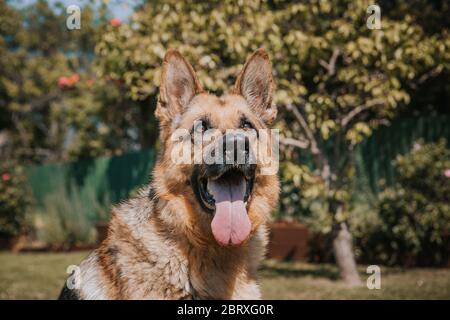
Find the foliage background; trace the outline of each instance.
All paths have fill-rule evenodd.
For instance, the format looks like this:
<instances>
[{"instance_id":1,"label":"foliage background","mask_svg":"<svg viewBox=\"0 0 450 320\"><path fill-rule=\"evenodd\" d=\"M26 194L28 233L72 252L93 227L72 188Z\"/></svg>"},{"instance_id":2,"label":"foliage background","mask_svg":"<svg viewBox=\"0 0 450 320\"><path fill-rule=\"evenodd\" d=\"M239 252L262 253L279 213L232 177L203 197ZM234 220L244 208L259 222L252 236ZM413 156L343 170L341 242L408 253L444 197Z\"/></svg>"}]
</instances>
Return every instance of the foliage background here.
<instances>
[{"instance_id":1,"label":"foliage background","mask_svg":"<svg viewBox=\"0 0 450 320\"><path fill-rule=\"evenodd\" d=\"M386 190L377 182L382 176L367 173L376 169L366 167L374 163L383 163L381 171L395 171L381 148L372 155L369 146L384 144L379 140L370 140L385 128L410 119L418 125L426 118L448 119L450 42L448 17L450 5L445 1L405 0L379 1L382 15L382 30L369 30L366 25L368 0L314 0L303 3L292 1L200 1L196 2L164 1L137 1L130 21L118 21L108 9L108 1L92 1L82 8L82 29L68 31L65 26L64 4L49 5L46 1L37 1L19 11L11 1L0 0L0 156L2 160L27 165L79 160L103 156L111 156L158 147L157 123L153 115L158 91L161 60L168 48L176 48L191 61L205 88L219 95L230 88L247 55L258 47L264 47L271 55L277 87L275 101L279 108L277 126L283 135L281 177L283 182L280 208L276 214L280 218L300 219L316 232L328 236L335 220L349 221L355 233L357 255L363 258L364 240L378 222L388 226L390 220L382 217L396 216L403 209L385 204L389 195L397 195L405 186L401 178ZM433 140L440 136L448 136L448 131L433 129L435 122L427 122L427 129L411 130L434 133L425 138ZM406 153L413 139L407 138L401 151L396 145L398 138L386 136L393 153ZM2 210L12 206L22 215L28 202L2 204ZM338 215L329 208L337 200L344 208ZM24 191L18 174L16 191ZM368 154L385 162L370 161ZM435 217L432 223L442 223L442 217ZM431 197L426 203L437 201ZM5 209L8 215L15 211ZM448 187L449 180L442 180Z\"/></svg>"}]
</instances>

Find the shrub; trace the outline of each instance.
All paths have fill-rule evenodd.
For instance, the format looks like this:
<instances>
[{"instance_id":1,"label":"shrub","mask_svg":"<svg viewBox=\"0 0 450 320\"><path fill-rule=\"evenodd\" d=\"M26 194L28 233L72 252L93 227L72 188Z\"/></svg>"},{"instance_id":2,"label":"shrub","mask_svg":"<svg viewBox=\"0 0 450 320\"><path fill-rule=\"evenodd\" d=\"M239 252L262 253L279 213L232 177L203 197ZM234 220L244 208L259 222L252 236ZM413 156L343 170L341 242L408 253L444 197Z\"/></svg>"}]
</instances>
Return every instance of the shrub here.
<instances>
[{"instance_id":1,"label":"shrub","mask_svg":"<svg viewBox=\"0 0 450 320\"><path fill-rule=\"evenodd\" d=\"M93 196L86 199L81 197L79 189L72 183L69 189L63 188L56 192L48 195L44 200L44 208L34 214L34 223L37 239L55 248L69 249L78 245L85 245L92 244L96 241L95 223L100 219L107 219L107 207L109 213L109 199L106 195L104 201L98 201L95 197L95 192L88 190L88 194ZM96 208L93 213L91 208Z\"/></svg>"},{"instance_id":2,"label":"shrub","mask_svg":"<svg viewBox=\"0 0 450 320\"><path fill-rule=\"evenodd\" d=\"M379 258L389 264L399 263L409 265L439 265L445 263L449 257L450 239L450 150L446 148L446 141L443 139L436 143L425 144L423 140L417 141L410 153L399 157L393 162L398 174L396 186L385 188L379 197L379 216L381 223L379 230L373 234L372 241L377 238L379 246L376 251L384 253Z\"/></svg>"},{"instance_id":3,"label":"shrub","mask_svg":"<svg viewBox=\"0 0 450 320\"><path fill-rule=\"evenodd\" d=\"M26 182L26 178L23 167L19 166L0 166L0 237L5 238L10 238L26 230L25 223L25 218L26 212L30 203L30 197Z\"/></svg>"}]
</instances>

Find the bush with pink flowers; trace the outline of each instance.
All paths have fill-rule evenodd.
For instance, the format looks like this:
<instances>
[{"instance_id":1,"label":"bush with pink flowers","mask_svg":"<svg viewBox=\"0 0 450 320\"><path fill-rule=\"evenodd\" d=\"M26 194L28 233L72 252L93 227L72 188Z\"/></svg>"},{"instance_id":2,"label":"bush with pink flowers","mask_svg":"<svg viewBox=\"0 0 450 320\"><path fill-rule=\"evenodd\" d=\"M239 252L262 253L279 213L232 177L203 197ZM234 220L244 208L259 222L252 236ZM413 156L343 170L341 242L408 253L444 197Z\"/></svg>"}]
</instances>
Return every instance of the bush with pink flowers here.
<instances>
[{"instance_id":1,"label":"bush with pink flowers","mask_svg":"<svg viewBox=\"0 0 450 320\"><path fill-rule=\"evenodd\" d=\"M30 203L30 198L26 184L26 179L23 167L19 166L0 166L0 238L10 238L24 231L26 227L25 218L25 214Z\"/></svg>"}]
</instances>

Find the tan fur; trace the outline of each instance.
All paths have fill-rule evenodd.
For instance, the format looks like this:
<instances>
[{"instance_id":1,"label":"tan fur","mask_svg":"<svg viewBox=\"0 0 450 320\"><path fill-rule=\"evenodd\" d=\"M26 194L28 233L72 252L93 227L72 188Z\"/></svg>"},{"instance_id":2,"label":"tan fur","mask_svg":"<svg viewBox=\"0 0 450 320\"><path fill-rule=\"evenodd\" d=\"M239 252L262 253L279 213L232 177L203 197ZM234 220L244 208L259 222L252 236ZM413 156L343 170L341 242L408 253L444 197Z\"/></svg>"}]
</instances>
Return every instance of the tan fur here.
<instances>
[{"instance_id":1,"label":"tan fur","mask_svg":"<svg viewBox=\"0 0 450 320\"><path fill-rule=\"evenodd\" d=\"M240 116L244 115L254 123L257 129L265 128L274 119L274 108L271 103L272 79L267 54L260 49L250 57L237 81L235 89L229 94L219 97L205 93L189 63L177 51L169 51L164 61L161 85L161 92L156 114L160 121L162 150L153 172L151 185L141 190L138 196L120 204L113 209L107 237L100 246L81 265L81 287L78 292L80 297L86 299L257 299L261 297L256 278L258 264L264 255L267 241L266 222L278 199L278 178L274 175L261 175L258 164L252 196L248 204L248 212L252 225L251 236L239 247L221 246L215 241L211 231L211 215L204 212L197 200L189 182L193 165L173 165L170 156L174 143L169 138L173 130L181 128L191 129L194 121L203 115L207 115L214 127L223 132L227 129L239 127ZM254 85L258 86L264 97L247 96L243 91ZM265 76L268 82L260 82ZM245 74L246 69L250 70L251 74Z\"/></svg>"}]
</instances>

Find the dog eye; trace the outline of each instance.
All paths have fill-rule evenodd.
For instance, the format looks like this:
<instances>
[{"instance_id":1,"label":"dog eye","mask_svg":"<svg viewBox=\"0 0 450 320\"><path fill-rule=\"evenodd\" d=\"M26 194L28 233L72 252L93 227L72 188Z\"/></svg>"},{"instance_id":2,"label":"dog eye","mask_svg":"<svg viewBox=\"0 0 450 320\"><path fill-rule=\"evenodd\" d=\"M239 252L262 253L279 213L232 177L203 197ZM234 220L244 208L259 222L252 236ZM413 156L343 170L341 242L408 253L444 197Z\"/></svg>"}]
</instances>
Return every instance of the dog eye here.
<instances>
[{"instance_id":1,"label":"dog eye","mask_svg":"<svg viewBox=\"0 0 450 320\"><path fill-rule=\"evenodd\" d=\"M253 125L248 121L246 120L245 119L242 123L241 127L245 129L253 129Z\"/></svg>"},{"instance_id":2,"label":"dog eye","mask_svg":"<svg viewBox=\"0 0 450 320\"><path fill-rule=\"evenodd\" d=\"M195 122L193 130L198 133L202 133L206 131L208 128L207 123L205 121L201 120Z\"/></svg>"}]
</instances>

